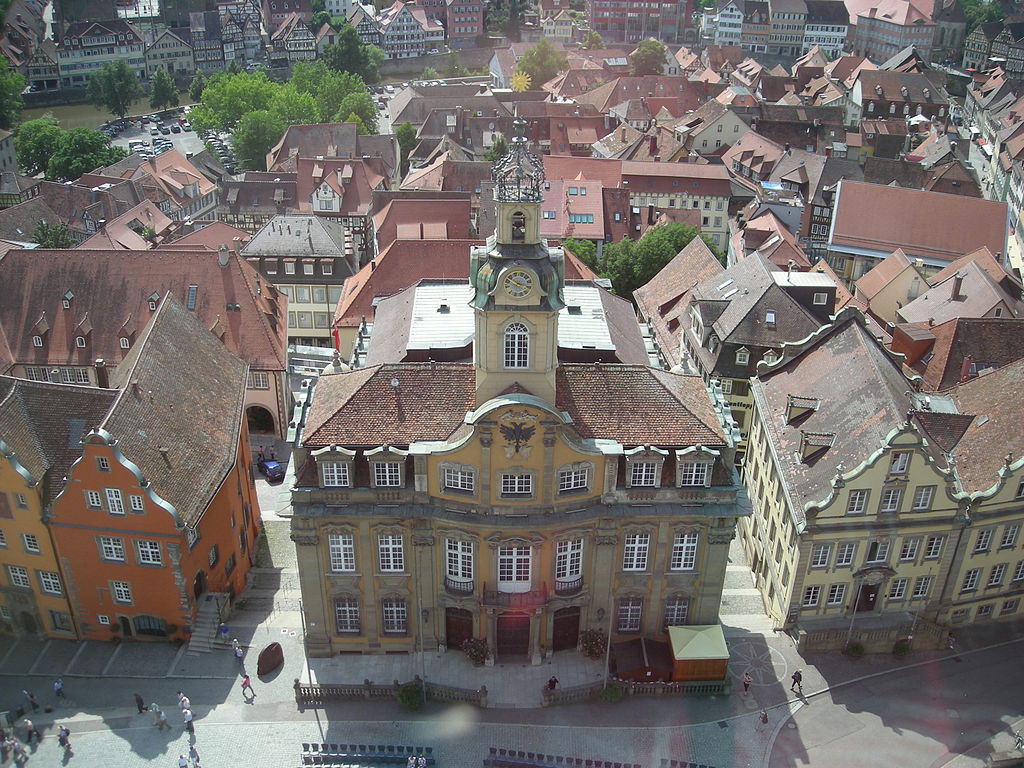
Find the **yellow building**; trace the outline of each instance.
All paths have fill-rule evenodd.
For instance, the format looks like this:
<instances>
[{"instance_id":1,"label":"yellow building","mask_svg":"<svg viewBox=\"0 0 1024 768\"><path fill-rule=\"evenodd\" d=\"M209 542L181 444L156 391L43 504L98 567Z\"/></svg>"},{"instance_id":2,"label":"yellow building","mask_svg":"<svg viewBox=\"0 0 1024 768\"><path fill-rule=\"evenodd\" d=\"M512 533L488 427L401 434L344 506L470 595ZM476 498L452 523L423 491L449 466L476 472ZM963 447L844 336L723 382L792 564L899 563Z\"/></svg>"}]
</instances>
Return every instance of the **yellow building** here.
<instances>
[{"instance_id":1,"label":"yellow building","mask_svg":"<svg viewBox=\"0 0 1024 768\"><path fill-rule=\"evenodd\" d=\"M841 649L854 640L869 650L889 651L897 641L912 638L916 647L944 643L949 622L1014 616L1019 606L1014 595L1024 584L1019 541L1021 483L1016 477L1023 461L1003 461L1003 445L1018 454L1019 417L1015 404L998 402L994 380L975 380L944 395L922 393L902 374L898 355L891 355L870 333L859 310L849 307L807 341L785 345L777 362L762 362L751 384L754 405L743 478L755 512L738 526L766 611L778 628L793 632L804 650ZM1000 369L1002 393L1019 391L1020 365Z\"/></svg>"},{"instance_id":2,"label":"yellow building","mask_svg":"<svg viewBox=\"0 0 1024 768\"><path fill-rule=\"evenodd\" d=\"M291 535L297 547L308 653L323 656L345 651L377 653L460 647L468 637L486 638L492 658L539 661L551 651L576 648L582 628L611 629L613 640L642 636L666 638L669 625L716 623L729 548L737 516L746 513L733 464L733 428L718 390L709 391L701 379L633 364L562 361L587 359L559 333L559 317L566 308L562 249L548 247L538 234L544 168L519 135L495 169L498 230L486 245L472 248L470 278L474 319L471 359L446 362L387 362L351 371L326 373L317 381L297 452Z\"/></svg>"},{"instance_id":3,"label":"yellow building","mask_svg":"<svg viewBox=\"0 0 1024 768\"><path fill-rule=\"evenodd\" d=\"M42 512L63 489L63 478L73 462L81 457L80 441L88 424L97 423L109 407L115 394L112 390L73 386L55 386L0 376L0 562L3 572L0 576L0 631L9 631L19 635L73 638L76 632L68 605L62 573Z\"/></svg>"}]
</instances>

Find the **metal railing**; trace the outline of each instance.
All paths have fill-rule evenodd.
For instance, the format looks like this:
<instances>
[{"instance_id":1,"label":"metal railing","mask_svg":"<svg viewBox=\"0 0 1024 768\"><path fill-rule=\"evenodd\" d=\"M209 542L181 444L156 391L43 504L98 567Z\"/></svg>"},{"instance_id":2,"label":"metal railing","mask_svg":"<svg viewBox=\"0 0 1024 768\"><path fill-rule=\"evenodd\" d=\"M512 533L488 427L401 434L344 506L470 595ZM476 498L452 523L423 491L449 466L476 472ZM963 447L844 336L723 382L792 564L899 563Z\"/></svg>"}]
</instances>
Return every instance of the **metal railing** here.
<instances>
[{"instance_id":1,"label":"metal railing","mask_svg":"<svg viewBox=\"0 0 1024 768\"><path fill-rule=\"evenodd\" d=\"M556 580L554 584L554 591L556 595L563 596L575 595L581 591L583 587L583 578L580 576L574 579L561 581Z\"/></svg>"},{"instance_id":2,"label":"metal railing","mask_svg":"<svg viewBox=\"0 0 1024 768\"><path fill-rule=\"evenodd\" d=\"M458 581L446 576L444 580L444 587L447 592L454 595L468 595L473 593L475 584L474 580L466 581Z\"/></svg>"}]
</instances>

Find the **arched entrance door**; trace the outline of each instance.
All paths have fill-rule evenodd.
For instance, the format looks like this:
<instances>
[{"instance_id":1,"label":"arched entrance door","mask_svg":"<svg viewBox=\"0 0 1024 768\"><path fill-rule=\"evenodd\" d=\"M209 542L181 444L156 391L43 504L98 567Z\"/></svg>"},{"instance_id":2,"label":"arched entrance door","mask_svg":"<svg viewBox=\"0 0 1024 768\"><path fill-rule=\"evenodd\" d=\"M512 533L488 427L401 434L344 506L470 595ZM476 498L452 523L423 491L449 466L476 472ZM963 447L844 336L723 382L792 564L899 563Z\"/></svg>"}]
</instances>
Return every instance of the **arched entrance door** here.
<instances>
[{"instance_id":1,"label":"arched entrance door","mask_svg":"<svg viewBox=\"0 0 1024 768\"><path fill-rule=\"evenodd\" d=\"M266 408L256 405L248 407L246 411L248 428L250 434L275 434L274 416Z\"/></svg>"},{"instance_id":2,"label":"arched entrance door","mask_svg":"<svg viewBox=\"0 0 1024 768\"><path fill-rule=\"evenodd\" d=\"M27 634L36 634L38 626L35 617L30 612L22 611L19 615L19 623L22 631Z\"/></svg>"},{"instance_id":3,"label":"arched entrance door","mask_svg":"<svg viewBox=\"0 0 1024 768\"><path fill-rule=\"evenodd\" d=\"M554 651L575 649L578 643L581 608L577 607L568 607L556 611L553 618L553 628L552 647Z\"/></svg>"},{"instance_id":4,"label":"arched entrance door","mask_svg":"<svg viewBox=\"0 0 1024 768\"><path fill-rule=\"evenodd\" d=\"M121 634L122 638L128 638L133 636L133 627L129 618L123 615L119 617L119 622L121 629Z\"/></svg>"},{"instance_id":5,"label":"arched entrance door","mask_svg":"<svg viewBox=\"0 0 1024 768\"><path fill-rule=\"evenodd\" d=\"M193 587L194 596L197 600L207 590L207 579L205 571L201 570L196 573L194 580Z\"/></svg>"},{"instance_id":6,"label":"arched entrance door","mask_svg":"<svg viewBox=\"0 0 1024 768\"><path fill-rule=\"evenodd\" d=\"M497 629L496 646L498 655L503 658L527 656L529 652L530 630L530 615L523 613L513 613L501 614L497 620Z\"/></svg>"},{"instance_id":7,"label":"arched entrance door","mask_svg":"<svg viewBox=\"0 0 1024 768\"><path fill-rule=\"evenodd\" d=\"M445 615L445 641L449 649L461 649L463 642L473 636L473 618L470 611L453 607L447 607Z\"/></svg>"}]
</instances>

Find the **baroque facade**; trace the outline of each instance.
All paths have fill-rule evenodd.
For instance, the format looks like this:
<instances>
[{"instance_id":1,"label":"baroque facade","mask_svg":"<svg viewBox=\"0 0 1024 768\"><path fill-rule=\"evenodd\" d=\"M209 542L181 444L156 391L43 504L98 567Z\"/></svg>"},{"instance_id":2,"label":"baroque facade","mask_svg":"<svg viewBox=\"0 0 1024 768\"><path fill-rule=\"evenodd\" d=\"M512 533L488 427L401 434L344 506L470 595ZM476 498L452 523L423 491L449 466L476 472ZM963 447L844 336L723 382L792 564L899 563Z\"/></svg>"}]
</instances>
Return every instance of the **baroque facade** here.
<instances>
[{"instance_id":1,"label":"baroque facade","mask_svg":"<svg viewBox=\"0 0 1024 768\"><path fill-rule=\"evenodd\" d=\"M471 361L384 363L348 372L337 362L316 383L295 456L292 537L297 546L308 654L321 657L341 652L383 653L458 648L468 637L486 638L492 659L538 662L553 651L577 647L582 628L609 630L613 641L642 636L665 638L669 625L717 623L728 550L738 517L747 511L733 466L735 431L719 391L692 375L586 359L559 330L559 315L571 311L564 299L564 254L538 236L544 169L521 135L494 168L497 230L485 245L471 248L470 277L474 323ZM440 317L434 330L442 336L452 325ZM416 331L432 332L426 317Z\"/></svg>"}]
</instances>

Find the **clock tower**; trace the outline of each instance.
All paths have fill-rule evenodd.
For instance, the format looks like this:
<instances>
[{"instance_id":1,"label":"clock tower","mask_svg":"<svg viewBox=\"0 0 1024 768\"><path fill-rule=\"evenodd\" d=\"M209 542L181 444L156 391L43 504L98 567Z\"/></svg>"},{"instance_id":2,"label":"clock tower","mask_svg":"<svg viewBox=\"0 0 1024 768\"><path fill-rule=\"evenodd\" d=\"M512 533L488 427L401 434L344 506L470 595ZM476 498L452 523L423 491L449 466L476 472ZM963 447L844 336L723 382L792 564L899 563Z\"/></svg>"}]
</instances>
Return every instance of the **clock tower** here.
<instances>
[{"instance_id":1,"label":"clock tower","mask_svg":"<svg viewBox=\"0 0 1024 768\"><path fill-rule=\"evenodd\" d=\"M554 403L557 360L558 314L563 307L564 263L561 248L549 247L539 234L544 172L541 159L529 150L527 140L523 134L524 121L516 120L516 133L505 155L493 165L492 176L495 183L496 231L483 246L471 248L470 279L474 288L472 303L475 311L474 364L476 371L476 403L480 405L515 384L550 403Z\"/></svg>"}]
</instances>

